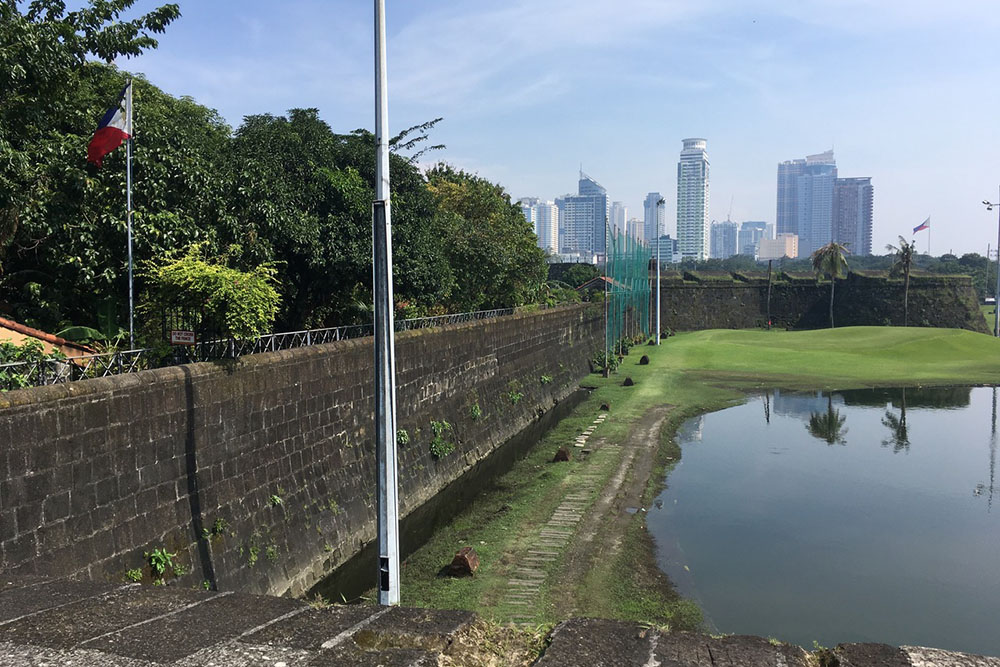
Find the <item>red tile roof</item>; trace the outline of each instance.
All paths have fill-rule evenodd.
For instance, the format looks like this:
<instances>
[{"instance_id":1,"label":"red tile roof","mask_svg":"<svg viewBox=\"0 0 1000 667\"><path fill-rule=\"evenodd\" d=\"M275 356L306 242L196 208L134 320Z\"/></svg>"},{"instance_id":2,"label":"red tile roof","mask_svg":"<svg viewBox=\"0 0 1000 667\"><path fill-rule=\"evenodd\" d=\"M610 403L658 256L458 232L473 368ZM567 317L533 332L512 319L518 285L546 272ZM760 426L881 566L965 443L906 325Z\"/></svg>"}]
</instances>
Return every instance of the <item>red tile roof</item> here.
<instances>
[{"instance_id":1,"label":"red tile roof","mask_svg":"<svg viewBox=\"0 0 1000 667\"><path fill-rule=\"evenodd\" d=\"M86 354L93 354L94 350L85 345L70 341L54 335L19 323L2 317L0 317L0 327L38 339L58 347L66 346L80 351Z\"/></svg>"}]
</instances>

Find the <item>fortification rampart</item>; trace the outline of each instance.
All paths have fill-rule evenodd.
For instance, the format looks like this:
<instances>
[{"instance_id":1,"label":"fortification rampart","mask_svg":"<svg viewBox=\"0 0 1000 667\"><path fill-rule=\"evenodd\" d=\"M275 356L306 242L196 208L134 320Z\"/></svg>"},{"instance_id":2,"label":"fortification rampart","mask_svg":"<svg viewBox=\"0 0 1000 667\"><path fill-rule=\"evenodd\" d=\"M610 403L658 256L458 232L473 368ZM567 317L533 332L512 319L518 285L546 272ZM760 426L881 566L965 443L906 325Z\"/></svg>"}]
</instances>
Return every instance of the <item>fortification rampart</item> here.
<instances>
[{"instance_id":1,"label":"fortification rampart","mask_svg":"<svg viewBox=\"0 0 1000 667\"><path fill-rule=\"evenodd\" d=\"M374 538L375 455L373 442L372 343L368 338L246 357L228 365L203 363L0 394L0 570L51 575L84 574L96 579L121 580L129 568L148 571L143 554L160 547L178 555L182 584L213 583L224 589L269 594L302 593ZM589 369L589 360L603 343L602 314L584 305L397 334L398 428L407 431L399 450L401 513L407 515L573 390ZM430 450L436 437L441 452L454 444L454 451L437 457Z\"/></svg>"},{"instance_id":2,"label":"fortification rampart","mask_svg":"<svg viewBox=\"0 0 1000 667\"><path fill-rule=\"evenodd\" d=\"M766 280L756 277L745 281L731 275L700 275L694 272L668 274L661 279L661 325L672 330L694 330L720 328L734 329L766 326L768 309L768 289ZM970 278L965 276L920 276L910 277L908 322L910 326L961 328L988 334ZM902 325L904 317L903 280L852 273L845 279L838 280L835 288L834 315L836 326L881 325ZM830 283L803 276L787 276L776 272L771 288L770 313L774 326L809 329L828 327Z\"/></svg>"}]
</instances>

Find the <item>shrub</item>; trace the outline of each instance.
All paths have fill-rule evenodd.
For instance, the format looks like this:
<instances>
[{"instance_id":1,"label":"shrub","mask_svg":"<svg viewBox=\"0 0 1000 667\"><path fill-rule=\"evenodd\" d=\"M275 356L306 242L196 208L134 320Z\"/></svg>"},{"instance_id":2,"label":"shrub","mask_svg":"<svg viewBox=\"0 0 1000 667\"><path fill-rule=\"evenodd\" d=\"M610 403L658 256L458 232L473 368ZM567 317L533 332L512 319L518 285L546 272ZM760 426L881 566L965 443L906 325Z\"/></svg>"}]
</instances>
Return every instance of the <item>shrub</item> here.
<instances>
[{"instance_id":1,"label":"shrub","mask_svg":"<svg viewBox=\"0 0 1000 667\"><path fill-rule=\"evenodd\" d=\"M446 421L432 421L430 422L433 435L430 445L430 452L437 458L441 458L451 453L455 450L455 445L446 438L445 434L451 430L451 425Z\"/></svg>"}]
</instances>

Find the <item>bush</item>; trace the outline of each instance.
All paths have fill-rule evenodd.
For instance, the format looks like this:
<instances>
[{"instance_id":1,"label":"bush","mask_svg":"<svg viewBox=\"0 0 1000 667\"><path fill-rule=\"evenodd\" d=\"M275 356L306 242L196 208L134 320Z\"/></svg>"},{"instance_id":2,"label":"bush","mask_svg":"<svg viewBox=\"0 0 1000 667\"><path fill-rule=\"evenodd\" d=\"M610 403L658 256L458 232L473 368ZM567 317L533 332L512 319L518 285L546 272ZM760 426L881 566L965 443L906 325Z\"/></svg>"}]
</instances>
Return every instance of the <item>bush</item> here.
<instances>
[{"instance_id":1,"label":"bush","mask_svg":"<svg viewBox=\"0 0 1000 667\"><path fill-rule=\"evenodd\" d=\"M181 255L171 255L161 261L151 260L144 263L142 274L148 283L149 289L140 308L151 324L151 333L158 328L155 324L165 311L173 309L201 314L201 326L217 330L222 335L240 339L254 338L270 330L280 305L280 296L276 288L277 270L270 264L261 264L246 272L227 267L228 256L214 258L204 257L204 244L194 244ZM234 253L239 249L234 246L229 252Z\"/></svg>"},{"instance_id":2,"label":"bush","mask_svg":"<svg viewBox=\"0 0 1000 667\"><path fill-rule=\"evenodd\" d=\"M47 354L41 342L32 338L27 338L20 346L9 342L0 342L0 365L26 362L30 363L46 360L61 360L67 357L57 350ZM7 369L0 368L0 391L29 387L35 384L37 373L36 369L31 366L21 366Z\"/></svg>"}]
</instances>

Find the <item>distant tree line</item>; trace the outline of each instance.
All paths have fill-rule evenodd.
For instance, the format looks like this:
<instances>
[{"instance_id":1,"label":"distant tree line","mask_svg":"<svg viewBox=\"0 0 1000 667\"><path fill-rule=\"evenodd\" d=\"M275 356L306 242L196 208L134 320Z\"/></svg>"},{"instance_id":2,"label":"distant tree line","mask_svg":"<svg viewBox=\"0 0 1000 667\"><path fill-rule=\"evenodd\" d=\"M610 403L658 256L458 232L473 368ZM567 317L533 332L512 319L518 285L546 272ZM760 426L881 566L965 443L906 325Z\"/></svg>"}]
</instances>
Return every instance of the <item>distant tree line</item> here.
<instances>
[{"instance_id":1,"label":"distant tree line","mask_svg":"<svg viewBox=\"0 0 1000 667\"><path fill-rule=\"evenodd\" d=\"M111 336L125 326L127 309L125 149L108 154L100 170L86 165L87 144L101 116L131 75L134 83L135 147L133 160L134 252L137 262L147 264L136 285L143 292L158 263L196 246L203 257L225 258L229 269L251 273L258 266L272 267L280 299L274 327L292 329L369 321L371 305L371 207L374 196L376 138L365 129L339 134L321 119L317 109L291 109L286 116L248 115L234 132L217 113L188 97L174 98L144 79L101 62L155 48L155 39L180 13L171 3L130 22L119 18L136 0L97 1L71 13L57 0L40 0L27 4L0 0L0 225L0 313L53 332L71 325L94 327ZM512 306L534 302L545 295L546 265L531 228L501 186L443 164L423 173L415 164L437 119L402 132L393 139L391 161L395 294L399 317Z\"/></svg>"}]
</instances>

